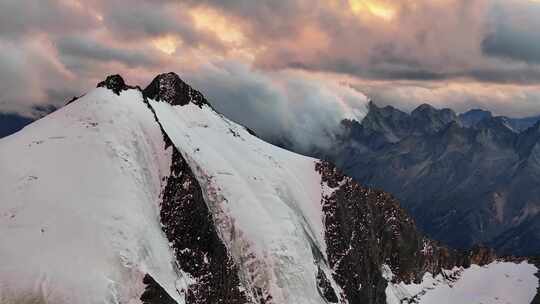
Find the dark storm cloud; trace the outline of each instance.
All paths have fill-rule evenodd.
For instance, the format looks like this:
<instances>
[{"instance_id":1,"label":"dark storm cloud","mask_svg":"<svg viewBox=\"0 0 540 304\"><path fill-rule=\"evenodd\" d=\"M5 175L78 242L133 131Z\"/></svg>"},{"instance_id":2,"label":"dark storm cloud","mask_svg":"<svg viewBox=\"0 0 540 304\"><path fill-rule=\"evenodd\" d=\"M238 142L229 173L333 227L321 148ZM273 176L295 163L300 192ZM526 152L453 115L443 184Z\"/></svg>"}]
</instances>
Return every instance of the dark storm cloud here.
<instances>
[{"instance_id":1,"label":"dark storm cloud","mask_svg":"<svg viewBox=\"0 0 540 304\"><path fill-rule=\"evenodd\" d=\"M159 62L150 56L139 51L135 51L127 49L123 49L110 47L93 40L79 37L63 37L57 40L56 45L60 54L61 61L65 57L71 57L71 60L81 60L90 59L98 61L106 61L104 62L115 61L120 62L134 67L155 65Z\"/></svg>"}]
</instances>

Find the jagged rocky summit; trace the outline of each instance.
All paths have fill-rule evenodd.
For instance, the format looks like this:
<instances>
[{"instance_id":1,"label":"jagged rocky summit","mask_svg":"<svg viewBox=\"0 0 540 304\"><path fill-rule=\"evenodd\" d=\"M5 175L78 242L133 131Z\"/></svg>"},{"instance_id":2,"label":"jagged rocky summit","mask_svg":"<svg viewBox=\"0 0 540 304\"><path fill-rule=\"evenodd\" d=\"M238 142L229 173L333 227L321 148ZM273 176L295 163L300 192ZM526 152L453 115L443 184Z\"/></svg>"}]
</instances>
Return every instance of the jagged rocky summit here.
<instances>
[{"instance_id":1,"label":"jagged rocky summit","mask_svg":"<svg viewBox=\"0 0 540 304\"><path fill-rule=\"evenodd\" d=\"M537 295L538 279L534 260L498 257L489 249L479 247L469 251L452 250L423 236L412 219L388 193L364 187L343 174L330 163L292 153L264 142L246 129L215 112L201 93L188 86L174 72L157 76L145 90L125 84L119 75L110 76L94 90L0 142L0 197L5 198L0 210L0 302L53 304L76 303L143 303L147 304L220 303L452 303L460 302L506 303L530 303Z\"/></svg>"}]
</instances>

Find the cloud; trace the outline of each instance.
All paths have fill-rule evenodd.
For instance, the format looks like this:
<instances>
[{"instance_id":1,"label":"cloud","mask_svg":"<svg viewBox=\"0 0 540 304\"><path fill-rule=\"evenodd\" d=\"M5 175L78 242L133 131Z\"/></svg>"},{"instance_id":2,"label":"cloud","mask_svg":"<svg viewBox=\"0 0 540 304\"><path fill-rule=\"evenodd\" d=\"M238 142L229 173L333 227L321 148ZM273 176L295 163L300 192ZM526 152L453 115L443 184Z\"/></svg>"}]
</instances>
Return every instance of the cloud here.
<instances>
[{"instance_id":1,"label":"cloud","mask_svg":"<svg viewBox=\"0 0 540 304\"><path fill-rule=\"evenodd\" d=\"M331 79L313 77L301 72L288 70L276 72L265 72L252 69L244 64L236 62L219 62L207 66L194 74L186 75L186 80L202 91L216 109L231 119L249 127L264 138L276 141L287 140L291 142L298 151L310 152L314 148L327 149L331 143L331 139L340 134L340 123L343 118L363 119L367 110L367 100L366 96L350 87L339 83Z\"/></svg>"},{"instance_id":2,"label":"cloud","mask_svg":"<svg viewBox=\"0 0 540 304\"><path fill-rule=\"evenodd\" d=\"M166 71L176 71L203 91L228 116L255 129L266 137L290 136L299 146L324 145L320 138L335 135L338 122L343 117L362 114L362 92L379 101L407 109L424 102L463 110L471 106L488 108L503 114L522 115L540 112L539 91L540 74L539 3L523 0L422 0L414 1L366 0L274 1L162 0L156 1L132 0L128 6L124 1L87 0L0 1L0 111L32 112L36 105L52 104L59 105L72 96L85 92L108 74L121 73L130 83L144 85L157 74Z\"/></svg>"},{"instance_id":3,"label":"cloud","mask_svg":"<svg viewBox=\"0 0 540 304\"><path fill-rule=\"evenodd\" d=\"M36 37L31 41L26 41L23 43L14 43L0 39L0 111L5 112L15 112L23 114L27 116L32 116L37 105L60 105L64 100L49 100L47 90L51 88L71 87L75 90L80 90L83 88L72 82L72 75L64 68L55 55L55 49L49 41L41 37Z\"/></svg>"},{"instance_id":4,"label":"cloud","mask_svg":"<svg viewBox=\"0 0 540 304\"><path fill-rule=\"evenodd\" d=\"M60 54L61 58L68 57L75 61L89 59L106 62L115 61L136 67L157 65L158 61L149 54L145 54L141 51L137 50L123 49L111 47L105 45L93 40L79 37L67 36L69 37L63 37L56 42L56 45Z\"/></svg>"},{"instance_id":5,"label":"cloud","mask_svg":"<svg viewBox=\"0 0 540 304\"><path fill-rule=\"evenodd\" d=\"M125 2L119 1L105 2L100 5L104 24L113 34L116 39L120 40L133 39L140 40L168 35L176 35L185 44L194 47L204 46L214 49L223 50L224 47L217 37L210 32L202 31L196 28L193 16L189 14L188 8L179 1L158 1L159 3L137 0L127 6Z\"/></svg>"},{"instance_id":6,"label":"cloud","mask_svg":"<svg viewBox=\"0 0 540 304\"><path fill-rule=\"evenodd\" d=\"M26 0L21 0L17 1L0 1L0 37L16 39L22 36L38 32L42 32L57 33L55 32L68 33L83 32L91 29L98 25L98 20L83 7L74 4L68 5L69 1L49 0L42 0L38 1Z\"/></svg>"},{"instance_id":7,"label":"cloud","mask_svg":"<svg viewBox=\"0 0 540 304\"><path fill-rule=\"evenodd\" d=\"M267 1L257 5L248 5L243 2L234 2L238 5L211 3L227 13L243 19L246 24L244 28L251 41L267 47L256 56L256 63L259 67L276 69L287 68L303 68L310 70L353 74L361 77L378 79L382 78L399 79L410 77L421 79L440 79L459 73L463 74L482 55L479 46L479 42L483 33L483 16L486 12L486 1L479 0L467 1L360 1L332 1L322 2L315 5L309 1L293 1L275 5L278 11L285 14L274 14L275 10ZM359 8L367 7L368 3L381 3L393 9L392 20L385 20L364 10L353 11L351 2L360 3Z\"/></svg>"},{"instance_id":8,"label":"cloud","mask_svg":"<svg viewBox=\"0 0 540 304\"><path fill-rule=\"evenodd\" d=\"M359 90L363 91L379 105L391 105L406 111L410 111L424 103L429 103L440 108L450 108L458 112L464 112L473 108L488 109L499 115L506 115L512 117L524 117L540 114L540 86L528 86L524 87L508 84L483 84L464 82L459 83L425 84L417 82L403 83L393 83L389 82L375 83L366 82L353 85Z\"/></svg>"},{"instance_id":9,"label":"cloud","mask_svg":"<svg viewBox=\"0 0 540 304\"><path fill-rule=\"evenodd\" d=\"M290 68L303 69L309 71L342 73L368 79L411 80L436 81L466 78L472 81L493 82L506 82L525 83L540 81L540 67L535 64L538 53L538 11L540 4L524 0L443 0L397 1L375 0L333 0L316 2L299 0L291 1L208 1L190 2L195 6L209 6L238 21L249 42L262 50L255 55L255 65L260 68L276 70ZM503 59L518 57L530 64L525 65ZM514 77L518 73L523 73L528 77ZM523 18L508 17L508 15L523 17Z\"/></svg>"},{"instance_id":10,"label":"cloud","mask_svg":"<svg viewBox=\"0 0 540 304\"><path fill-rule=\"evenodd\" d=\"M521 1L510 1L504 3L500 2L495 5L491 12L491 22L493 25L493 30L487 34L482 43L482 50L486 55L510 59L535 64L540 64L540 33L538 30L540 27L540 3L528 3Z\"/></svg>"}]
</instances>

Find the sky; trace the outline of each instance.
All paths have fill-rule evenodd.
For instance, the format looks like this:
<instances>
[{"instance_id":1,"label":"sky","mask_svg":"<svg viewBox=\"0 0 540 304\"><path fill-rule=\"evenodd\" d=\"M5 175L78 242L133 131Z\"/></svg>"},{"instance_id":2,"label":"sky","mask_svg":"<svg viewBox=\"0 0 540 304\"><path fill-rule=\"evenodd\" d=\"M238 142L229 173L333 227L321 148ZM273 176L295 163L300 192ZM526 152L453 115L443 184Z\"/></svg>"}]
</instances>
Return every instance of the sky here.
<instances>
[{"instance_id":1,"label":"sky","mask_svg":"<svg viewBox=\"0 0 540 304\"><path fill-rule=\"evenodd\" d=\"M536 0L263 0L155 0L151 1L77 0L0 0L0 112L36 115L43 107L63 105L67 100L91 89L108 74L120 73L129 84L146 86L156 74L172 71L204 94L216 108L231 118L267 134L283 135L285 131L294 138L317 137L328 133L342 118L363 117L367 98L381 105L391 104L407 112L422 103L451 108L459 112L472 108L484 108L499 114L519 117L540 114L540 1Z\"/></svg>"}]
</instances>

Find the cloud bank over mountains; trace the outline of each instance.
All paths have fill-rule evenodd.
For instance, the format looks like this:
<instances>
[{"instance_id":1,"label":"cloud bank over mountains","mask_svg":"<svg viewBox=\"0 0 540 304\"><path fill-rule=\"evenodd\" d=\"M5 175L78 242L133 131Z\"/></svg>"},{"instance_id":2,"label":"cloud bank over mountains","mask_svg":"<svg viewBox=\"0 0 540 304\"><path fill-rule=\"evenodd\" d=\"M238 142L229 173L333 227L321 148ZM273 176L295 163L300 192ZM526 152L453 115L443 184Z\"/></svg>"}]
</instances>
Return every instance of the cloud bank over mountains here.
<instances>
[{"instance_id":1,"label":"cloud bank over mountains","mask_svg":"<svg viewBox=\"0 0 540 304\"><path fill-rule=\"evenodd\" d=\"M391 104L406 110L425 102L462 111L474 106L486 108L499 114L522 116L540 113L540 18L540 2L527 0L388 0L254 1L244 0L222 1L150 1L58 0L29 1L1 1L0 9L0 111L34 115L36 106L50 105L59 106L73 96L85 92L106 74L121 73L131 83L145 85L159 72L174 71L205 93L218 109L238 121L268 134L284 132L297 139L299 146L311 130L314 138L328 131L342 118L363 117L366 94L379 104Z\"/></svg>"}]
</instances>

